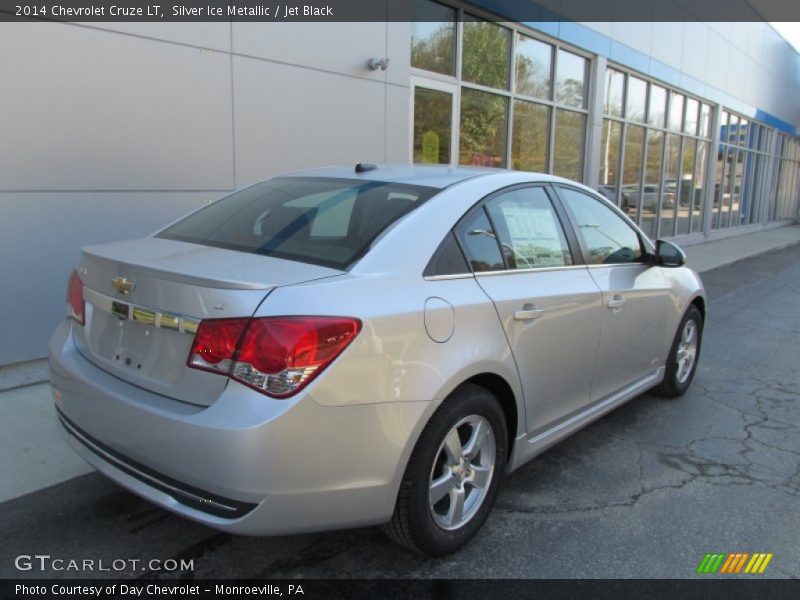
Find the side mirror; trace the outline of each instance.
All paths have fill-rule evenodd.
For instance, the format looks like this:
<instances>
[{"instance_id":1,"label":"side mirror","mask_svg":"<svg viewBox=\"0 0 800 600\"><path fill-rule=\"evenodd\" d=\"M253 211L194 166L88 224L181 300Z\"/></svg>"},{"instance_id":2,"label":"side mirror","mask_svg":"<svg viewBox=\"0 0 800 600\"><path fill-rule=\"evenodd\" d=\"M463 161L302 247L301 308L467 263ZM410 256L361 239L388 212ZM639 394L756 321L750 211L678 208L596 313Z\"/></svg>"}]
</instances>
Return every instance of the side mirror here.
<instances>
[{"instance_id":1,"label":"side mirror","mask_svg":"<svg viewBox=\"0 0 800 600\"><path fill-rule=\"evenodd\" d=\"M668 241L662 240L656 240L656 249L655 264L665 267L674 268L683 266L686 262L686 256L683 250L676 245Z\"/></svg>"}]
</instances>

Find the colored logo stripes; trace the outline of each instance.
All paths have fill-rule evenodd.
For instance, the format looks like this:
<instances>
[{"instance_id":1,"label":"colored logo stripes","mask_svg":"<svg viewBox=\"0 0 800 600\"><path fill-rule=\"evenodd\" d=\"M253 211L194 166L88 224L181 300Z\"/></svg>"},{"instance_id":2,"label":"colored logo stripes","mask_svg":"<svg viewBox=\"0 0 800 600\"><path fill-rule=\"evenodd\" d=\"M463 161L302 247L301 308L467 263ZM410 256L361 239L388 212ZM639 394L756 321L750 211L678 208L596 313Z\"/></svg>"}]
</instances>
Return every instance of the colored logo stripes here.
<instances>
[{"instance_id":1,"label":"colored logo stripes","mask_svg":"<svg viewBox=\"0 0 800 600\"><path fill-rule=\"evenodd\" d=\"M773 556L774 553L707 553L697 568L697 574L760 574L764 572Z\"/></svg>"}]
</instances>

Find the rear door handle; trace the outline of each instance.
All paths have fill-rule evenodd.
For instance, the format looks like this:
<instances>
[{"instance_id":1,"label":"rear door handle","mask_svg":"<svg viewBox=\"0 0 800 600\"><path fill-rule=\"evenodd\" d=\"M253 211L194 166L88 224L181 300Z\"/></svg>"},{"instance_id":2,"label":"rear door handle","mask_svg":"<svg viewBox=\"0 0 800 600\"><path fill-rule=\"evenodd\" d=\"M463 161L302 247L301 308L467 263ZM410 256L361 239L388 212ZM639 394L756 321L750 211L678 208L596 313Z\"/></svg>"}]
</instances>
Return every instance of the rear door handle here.
<instances>
[{"instance_id":1,"label":"rear door handle","mask_svg":"<svg viewBox=\"0 0 800 600\"><path fill-rule=\"evenodd\" d=\"M532 320L536 319L540 317L544 314L545 310L538 308L533 308L526 305L523 310L519 310L514 313L514 318L517 320Z\"/></svg>"},{"instance_id":2,"label":"rear door handle","mask_svg":"<svg viewBox=\"0 0 800 600\"><path fill-rule=\"evenodd\" d=\"M623 307L626 302L625 298L619 295L615 295L612 299L608 300L607 304L608 308L613 309L619 309Z\"/></svg>"}]
</instances>

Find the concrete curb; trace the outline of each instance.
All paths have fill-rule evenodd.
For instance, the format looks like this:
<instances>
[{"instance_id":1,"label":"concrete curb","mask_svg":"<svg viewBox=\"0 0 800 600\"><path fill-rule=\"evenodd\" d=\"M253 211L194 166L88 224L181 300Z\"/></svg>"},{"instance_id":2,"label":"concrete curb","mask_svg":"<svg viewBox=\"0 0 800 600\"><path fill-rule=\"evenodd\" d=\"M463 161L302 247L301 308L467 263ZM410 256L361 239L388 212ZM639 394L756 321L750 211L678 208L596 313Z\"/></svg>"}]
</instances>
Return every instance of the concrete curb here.
<instances>
[{"instance_id":1,"label":"concrete curb","mask_svg":"<svg viewBox=\"0 0 800 600\"><path fill-rule=\"evenodd\" d=\"M46 358L41 358L0 367L0 392L7 391L44 382L48 380L48 362Z\"/></svg>"},{"instance_id":2,"label":"concrete curb","mask_svg":"<svg viewBox=\"0 0 800 600\"><path fill-rule=\"evenodd\" d=\"M771 248L765 249L744 257L738 257L732 260L718 264L715 264L710 267L696 272L701 273L732 265L742 261L789 248L796 245L800 244L800 241L791 241L784 244Z\"/></svg>"}]
</instances>

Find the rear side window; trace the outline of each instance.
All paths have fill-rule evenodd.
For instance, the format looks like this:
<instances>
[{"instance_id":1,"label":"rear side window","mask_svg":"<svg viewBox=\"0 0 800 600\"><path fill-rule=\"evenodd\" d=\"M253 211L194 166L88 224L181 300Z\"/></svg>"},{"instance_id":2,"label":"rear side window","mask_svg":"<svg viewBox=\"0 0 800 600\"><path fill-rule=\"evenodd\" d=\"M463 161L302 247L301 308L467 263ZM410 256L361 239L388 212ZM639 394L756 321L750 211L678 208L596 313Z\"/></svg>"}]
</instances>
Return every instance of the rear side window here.
<instances>
[{"instance_id":1,"label":"rear side window","mask_svg":"<svg viewBox=\"0 0 800 600\"><path fill-rule=\"evenodd\" d=\"M452 275L470 273L470 270L452 232L449 232L434 254L426 268L423 275L427 277L433 276Z\"/></svg>"},{"instance_id":2,"label":"rear side window","mask_svg":"<svg viewBox=\"0 0 800 600\"><path fill-rule=\"evenodd\" d=\"M559 192L568 208L574 217L588 254L587 264L610 264L640 262L644 258L639 237L633 228L610 208L599 200L589 195L571 188L559 187Z\"/></svg>"},{"instance_id":3,"label":"rear side window","mask_svg":"<svg viewBox=\"0 0 800 600\"><path fill-rule=\"evenodd\" d=\"M161 232L158 237L277 257L341 269L345 269L365 253L374 239L391 224L423 203L439 190L433 188L385 182L327 178L286 178L273 179L236 192L189 216Z\"/></svg>"},{"instance_id":4,"label":"rear side window","mask_svg":"<svg viewBox=\"0 0 800 600\"><path fill-rule=\"evenodd\" d=\"M499 247L495 233L482 206L468 215L456 228L456 234L461 245L473 270L476 272L502 270L506 268Z\"/></svg>"}]
</instances>

